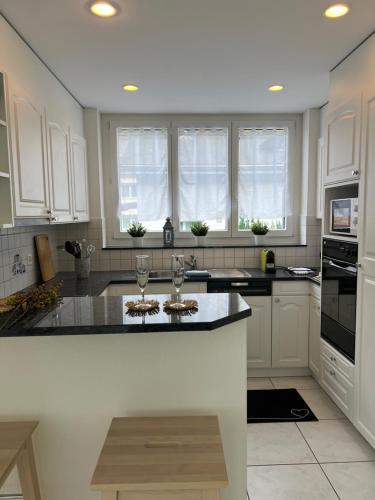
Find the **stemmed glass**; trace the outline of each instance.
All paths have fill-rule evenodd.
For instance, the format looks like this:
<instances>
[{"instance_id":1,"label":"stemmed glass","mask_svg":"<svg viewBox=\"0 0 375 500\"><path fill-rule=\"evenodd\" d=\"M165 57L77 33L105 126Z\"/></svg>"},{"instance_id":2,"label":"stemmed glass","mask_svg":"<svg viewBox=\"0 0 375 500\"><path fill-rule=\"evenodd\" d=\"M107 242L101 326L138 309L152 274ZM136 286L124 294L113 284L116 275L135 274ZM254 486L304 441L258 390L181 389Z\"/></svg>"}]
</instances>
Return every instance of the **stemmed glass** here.
<instances>
[{"instance_id":1,"label":"stemmed glass","mask_svg":"<svg viewBox=\"0 0 375 500\"><path fill-rule=\"evenodd\" d=\"M180 290L183 284L184 280L184 255L172 255L171 260L172 258L172 280L175 287L177 296L177 300L179 300L179 298Z\"/></svg>"},{"instance_id":2,"label":"stemmed glass","mask_svg":"<svg viewBox=\"0 0 375 500\"><path fill-rule=\"evenodd\" d=\"M136 258L136 273L137 283L140 289L142 297L142 301L144 301L144 292L148 282L149 278L150 267L149 256L147 255L137 255Z\"/></svg>"}]
</instances>

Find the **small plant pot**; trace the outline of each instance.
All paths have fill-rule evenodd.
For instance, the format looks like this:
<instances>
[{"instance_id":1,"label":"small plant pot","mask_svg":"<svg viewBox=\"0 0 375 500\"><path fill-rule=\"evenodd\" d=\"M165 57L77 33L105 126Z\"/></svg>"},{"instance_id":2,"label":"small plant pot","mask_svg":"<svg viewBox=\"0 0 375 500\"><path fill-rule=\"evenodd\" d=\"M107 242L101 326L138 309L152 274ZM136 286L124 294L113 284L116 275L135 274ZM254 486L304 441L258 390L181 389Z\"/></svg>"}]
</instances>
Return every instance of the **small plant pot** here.
<instances>
[{"instance_id":1,"label":"small plant pot","mask_svg":"<svg viewBox=\"0 0 375 500\"><path fill-rule=\"evenodd\" d=\"M197 247L198 246L206 246L206 236L196 236Z\"/></svg>"},{"instance_id":2,"label":"small plant pot","mask_svg":"<svg viewBox=\"0 0 375 500\"><path fill-rule=\"evenodd\" d=\"M260 246L264 246L265 244L266 235L254 235L255 241L255 245Z\"/></svg>"},{"instance_id":3,"label":"small plant pot","mask_svg":"<svg viewBox=\"0 0 375 500\"><path fill-rule=\"evenodd\" d=\"M90 274L91 262L90 257L85 257L87 258L75 258L75 271L77 279L81 280L82 279L88 279Z\"/></svg>"},{"instance_id":4,"label":"small plant pot","mask_svg":"<svg viewBox=\"0 0 375 500\"><path fill-rule=\"evenodd\" d=\"M132 238L133 246L134 247L143 247L143 237L134 237Z\"/></svg>"}]
</instances>

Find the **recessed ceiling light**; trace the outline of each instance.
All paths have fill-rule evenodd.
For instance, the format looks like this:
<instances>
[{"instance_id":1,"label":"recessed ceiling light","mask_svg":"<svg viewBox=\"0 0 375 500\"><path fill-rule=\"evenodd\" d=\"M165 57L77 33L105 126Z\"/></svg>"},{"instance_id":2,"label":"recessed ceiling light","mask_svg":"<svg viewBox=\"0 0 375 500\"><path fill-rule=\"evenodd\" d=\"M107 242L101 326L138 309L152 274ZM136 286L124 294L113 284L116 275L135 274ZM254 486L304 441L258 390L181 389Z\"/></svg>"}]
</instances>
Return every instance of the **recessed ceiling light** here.
<instances>
[{"instance_id":1,"label":"recessed ceiling light","mask_svg":"<svg viewBox=\"0 0 375 500\"><path fill-rule=\"evenodd\" d=\"M284 85L278 84L273 84L268 87L268 90L271 92L278 92L284 90Z\"/></svg>"},{"instance_id":2,"label":"recessed ceiling light","mask_svg":"<svg viewBox=\"0 0 375 500\"><path fill-rule=\"evenodd\" d=\"M89 7L91 12L92 13L97 16L102 17L112 17L116 15L119 11L119 8L115 3L103 0L98 0L93 2L92 2Z\"/></svg>"},{"instance_id":3,"label":"recessed ceiling light","mask_svg":"<svg viewBox=\"0 0 375 500\"><path fill-rule=\"evenodd\" d=\"M139 87L137 85L133 84L126 84L122 87L124 91L131 92L135 92L139 90Z\"/></svg>"},{"instance_id":4,"label":"recessed ceiling light","mask_svg":"<svg viewBox=\"0 0 375 500\"><path fill-rule=\"evenodd\" d=\"M334 4L328 7L324 12L325 17L330 18L336 18L341 17L345 15L349 12L349 7L348 5L343 3L338 3L340 4Z\"/></svg>"}]
</instances>

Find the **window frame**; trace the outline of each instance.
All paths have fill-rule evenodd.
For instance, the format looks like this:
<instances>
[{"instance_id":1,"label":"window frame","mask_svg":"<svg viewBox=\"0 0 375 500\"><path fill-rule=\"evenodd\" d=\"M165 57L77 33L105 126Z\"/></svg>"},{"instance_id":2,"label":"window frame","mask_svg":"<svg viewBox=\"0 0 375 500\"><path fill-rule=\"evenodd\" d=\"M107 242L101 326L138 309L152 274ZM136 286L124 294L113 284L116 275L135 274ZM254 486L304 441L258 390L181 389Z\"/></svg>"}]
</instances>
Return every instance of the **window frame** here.
<instances>
[{"instance_id":1,"label":"window frame","mask_svg":"<svg viewBox=\"0 0 375 500\"><path fill-rule=\"evenodd\" d=\"M171 136L170 134L171 124L170 120L147 119L146 117L141 119L115 120L109 120L109 148L110 166L109 189L107 194L107 198L110 202L111 217L110 215L111 225L110 234L113 240L117 242L120 240L126 240L131 242L132 238L127 232L120 231L120 221L117 213L117 209L119 201L119 181L117 159L117 128L135 128L139 127L166 128L167 132L168 176L168 200L170 213L172 209L172 173L171 150ZM158 240L162 237L163 231L152 231L145 234L144 238L148 240Z\"/></svg>"},{"instance_id":2,"label":"window frame","mask_svg":"<svg viewBox=\"0 0 375 500\"><path fill-rule=\"evenodd\" d=\"M291 215L286 217L286 229L282 230L270 230L268 236L274 238L281 238L286 237L291 238L296 235L296 210L295 185L297 181L295 152L296 144L296 121L275 119L252 119L244 121L234 121L232 124L232 191L231 195L232 205L232 238L247 238L252 235L251 230L244 230L240 231L238 228L238 183L239 161L239 129L248 127L250 128L257 127L262 128L273 127L283 127L288 129L288 185L289 195L291 202Z\"/></svg>"},{"instance_id":3,"label":"window frame","mask_svg":"<svg viewBox=\"0 0 375 500\"><path fill-rule=\"evenodd\" d=\"M172 122L171 136L172 138L172 182L173 186L172 193L172 220L175 234L175 238L187 241L193 242L195 239L192 233L188 231L180 231L178 199L178 152L178 128L226 128L228 131L227 143L228 153L228 206L227 229L223 231L216 231L210 230L208 234L208 238L232 238L232 232L231 203L232 184L232 122L229 120L221 120L213 118L214 119L206 119L202 120L198 119L176 120Z\"/></svg>"}]
</instances>

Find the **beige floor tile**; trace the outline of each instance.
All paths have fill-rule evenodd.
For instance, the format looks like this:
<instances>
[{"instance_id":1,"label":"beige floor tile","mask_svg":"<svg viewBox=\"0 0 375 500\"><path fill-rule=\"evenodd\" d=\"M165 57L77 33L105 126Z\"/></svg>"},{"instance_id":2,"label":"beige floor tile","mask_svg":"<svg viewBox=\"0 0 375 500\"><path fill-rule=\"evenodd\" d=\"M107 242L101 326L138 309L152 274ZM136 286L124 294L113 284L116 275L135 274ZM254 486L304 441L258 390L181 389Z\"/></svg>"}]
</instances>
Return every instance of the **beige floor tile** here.
<instances>
[{"instance_id":1,"label":"beige floor tile","mask_svg":"<svg viewBox=\"0 0 375 500\"><path fill-rule=\"evenodd\" d=\"M297 424L306 440L320 463L339 462L351 462L358 461L375 460L375 451L356 430L348 420L322 420L318 422L303 422Z\"/></svg>"},{"instance_id":2,"label":"beige floor tile","mask_svg":"<svg viewBox=\"0 0 375 500\"><path fill-rule=\"evenodd\" d=\"M247 386L248 390L253 389L274 389L274 387L272 383L270 378L260 378L256 377L258 378L248 378L247 381Z\"/></svg>"},{"instance_id":3,"label":"beige floor tile","mask_svg":"<svg viewBox=\"0 0 375 500\"><path fill-rule=\"evenodd\" d=\"M266 423L264 424L249 424L247 427L247 465L254 465L291 464L313 463L317 462L298 429L294 423Z\"/></svg>"},{"instance_id":4,"label":"beige floor tile","mask_svg":"<svg viewBox=\"0 0 375 500\"><path fill-rule=\"evenodd\" d=\"M358 463L325 464L322 466L332 484L341 500L375 500L375 462L356 462Z\"/></svg>"},{"instance_id":5,"label":"beige floor tile","mask_svg":"<svg viewBox=\"0 0 375 500\"><path fill-rule=\"evenodd\" d=\"M300 389L298 391L314 413L318 419L342 419L346 418L342 412L322 389Z\"/></svg>"},{"instance_id":6,"label":"beige floor tile","mask_svg":"<svg viewBox=\"0 0 375 500\"><path fill-rule=\"evenodd\" d=\"M271 380L275 388L282 389L290 388L301 389L317 389L320 387L315 380L309 376L304 377L271 377Z\"/></svg>"},{"instance_id":7,"label":"beige floor tile","mask_svg":"<svg viewBox=\"0 0 375 500\"><path fill-rule=\"evenodd\" d=\"M311 465L294 465L268 466L248 467L247 477L248 489L251 500L337 500L337 497L319 465Z\"/></svg>"}]
</instances>

